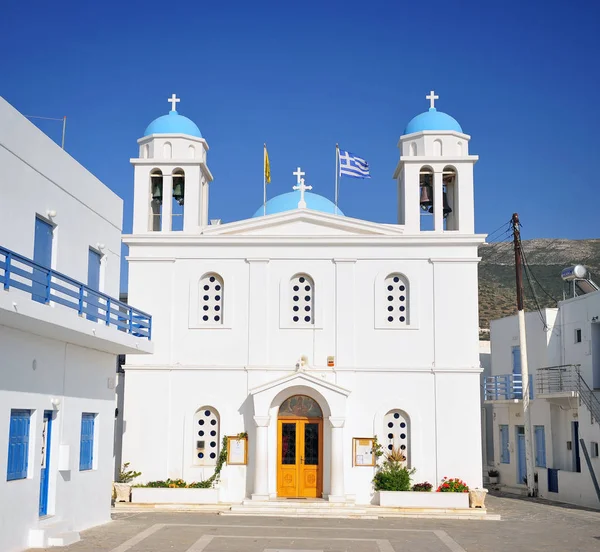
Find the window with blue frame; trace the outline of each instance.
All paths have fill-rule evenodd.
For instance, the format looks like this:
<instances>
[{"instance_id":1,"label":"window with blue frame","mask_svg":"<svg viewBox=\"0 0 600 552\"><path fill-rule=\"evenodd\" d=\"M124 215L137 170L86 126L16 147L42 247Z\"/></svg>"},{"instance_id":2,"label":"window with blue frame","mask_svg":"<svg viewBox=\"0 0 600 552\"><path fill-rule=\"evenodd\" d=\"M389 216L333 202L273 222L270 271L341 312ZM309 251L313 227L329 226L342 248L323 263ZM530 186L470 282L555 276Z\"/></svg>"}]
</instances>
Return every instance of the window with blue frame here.
<instances>
[{"instance_id":1,"label":"window with blue frame","mask_svg":"<svg viewBox=\"0 0 600 552\"><path fill-rule=\"evenodd\" d=\"M500 433L500 463L510 464L509 436L509 430L508 425L499 425Z\"/></svg>"},{"instance_id":2,"label":"window with blue frame","mask_svg":"<svg viewBox=\"0 0 600 552\"><path fill-rule=\"evenodd\" d=\"M8 447L8 456L7 479L9 481L27 478L29 447L29 438L31 410L11 410L10 419Z\"/></svg>"},{"instance_id":3,"label":"window with blue frame","mask_svg":"<svg viewBox=\"0 0 600 552\"><path fill-rule=\"evenodd\" d=\"M542 424L534 426L535 444L535 463L536 467L546 467L546 456L545 433L545 428Z\"/></svg>"},{"instance_id":4,"label":"window with blue frame","mask_svg":"<svg viewBox=\"0 0 600 552\"><path fill-rule=\"evenodd\" d=\"M80 471L90 470L93 469L94 434L95 417L96 415L92 413L82 413L80 447Z\"/></svg>"}]
</instances>

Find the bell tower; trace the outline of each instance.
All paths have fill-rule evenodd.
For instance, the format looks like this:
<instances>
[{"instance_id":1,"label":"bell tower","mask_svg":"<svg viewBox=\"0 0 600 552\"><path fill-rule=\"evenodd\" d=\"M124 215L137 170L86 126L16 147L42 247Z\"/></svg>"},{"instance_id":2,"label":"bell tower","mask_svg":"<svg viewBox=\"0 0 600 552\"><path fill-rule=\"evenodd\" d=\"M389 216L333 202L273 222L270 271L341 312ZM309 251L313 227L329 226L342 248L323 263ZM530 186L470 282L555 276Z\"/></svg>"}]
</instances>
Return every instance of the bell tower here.
<instances>
[{"instance_id":1,"label":"bell tower","mask_svg":"<svg viewBox=\"0 0 600 552\"><path fill-rule=\"evenodd\" d=\"M169 100L172 106L170 112L152 121L138 141L139 147L139 157L130 160L134 168L134 197L133 234L141 234L155 232L170 232L199 233L208 223L209 183L214 179L206 163L208 145L194 122L178 113L176 106L180 100L174 93Z\"/></svg>"},{"instance_id":2,"label":"bell tower","mask_svg":"<svg viewBox=\"0 0 600 552\"><path fill-rule=\"evenodd\" d=\"M470 136L464 133L458 122L452 116L436 110L434 101L440 98L432 91L426 98L431 101L429 110L414 117L408 124L399 141L400 159L393 176L397 182L398 196L398 224L404 225L406 234L414 234L422 232L474 234L473 167L479 156L469 155L468 148Z\"/></svg>"}]
</instances>

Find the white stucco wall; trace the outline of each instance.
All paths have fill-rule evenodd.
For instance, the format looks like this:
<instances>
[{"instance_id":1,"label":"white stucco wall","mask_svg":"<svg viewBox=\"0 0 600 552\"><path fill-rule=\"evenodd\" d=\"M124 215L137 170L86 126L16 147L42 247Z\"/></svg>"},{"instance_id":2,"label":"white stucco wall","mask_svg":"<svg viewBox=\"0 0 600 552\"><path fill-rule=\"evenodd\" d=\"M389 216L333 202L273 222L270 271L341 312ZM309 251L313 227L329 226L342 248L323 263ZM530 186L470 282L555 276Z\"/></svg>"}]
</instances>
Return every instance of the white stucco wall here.
<instances>
[{"instance_id":1,"label":"white stucco wall","mask_svg":"<svg viewBox=\"0 0 600 552\"><path fill-rule=\"evenodd\" d=\"M579 437L584 439L590 453L593 443L600 442L600 423L592 418L588 409L577 397L565 394L546 397L537 395L536 381L538 368L562 366L566 369L573 369L570 365L579 364L582 376L589 386L593 386L594 349L593 344L594 316L600 315L600 294L594 293L560 302L558 309L546 309L542 312L549 327L545 330L537 312L526 314L527 343L530 374L534 374L534 400L530 401L531 424L545 426L546 458L546 468L558 469L558 493L548 491L548 469L536 466L534 471L538 474L538 491L540 497L586 506L600 508L600 501L596 494L582 448L580 447L580 472L575 471L572 423L579 422ZM517 486L517 453L515 427L523 424L522 403L500 401L491 403L493 410L493 433L492 437L495 454L494 464L500 473L500 483L510 486ZM512 373L511 347L519 344L517 316L491 321L492 374L499 375ZM500 440L499 425L509 425L510 464L500 463ZM600 479L600 458L592 456L591 461L596 477ZM575 329L582 329L582 342L575 342Z\"/></svg>"},{"instance_id":2,"label":"white stucco wall","mask_svg":"<svg viewBox=\"0 0 600 552\"><path fill-rule=\"evenodd\" d=\"M114 390L110 388L115 375L115 355L83 348L0 326L0 348L4 357L0 367L0 430L1 441L0 468L0 536L0 550L11 552L28 547L29 530L41 526L38 515L40 488L40 469L42 424L45 409L53 412L52 442L50 454L50 467L48 512L55 520L68 521L72 530L81 530L110 520L110 485L112 478L113 431L115 400ZM26 480L6 481L7 461L6 452L11 408L31 410L29 472ZM82 412L96 413L96 432L95 469L83 472L79 472L79 450ZM58 471L61 445L69 446L68 470ZM54 398L61 401L56 409L51 402Z\"/></svg>"},{"instance_id":3,"label":"white stucco wall","mask_svg":"<svg viewBox=\"0 0 600 552\"><path fill-rule=\"evenodd\" d=\"M37 215L56 225L53 240L52 268L61 272L83 283L87 283L88 251L90 247L97 249L99 244L104 244L101 275L101 291L118 298L119 288L122 217L123 201L3 99L0 98L0 190L5 216L0 217L0 244L29 258L33 258L35 219ZM49 220L47 211L56 210L56 216Z\"/></svg>"},{"instance_id":4,"label":"white stucco wall","mask_svg":"<svg viewBox=\"0 0 600 552\"><path fill-rule=\"evenodd\" d=\"M78 315L77 311L58 305L33 302L30 294L12 287L8 290L0 289L0 449L0 551L15 552L29 547L31 534L43 535L42 544L56 525L60 532L79 531L110 520L111 483L113 471L113 435L115 398L114 389L117 351L136 351L136 338ZM82 283L87 283L89 248L99 249L103 255L99 289L117 299L119 294L122 200L0 97L0 193L4 215L0 219L0 245L29 258L33 258L35 219L38 215L54 225L52 268ZM10 414L12 409L31 410L28 473L27 479L6 481ZM39 510L42 434L44 411L53 412L49 473L48 517L39 519ZM83 412L96 414L94 464L93 470L79 472L81 421ZM50 216L48 211L56 211L56 216Z\"/></svg>"}]
</instances>

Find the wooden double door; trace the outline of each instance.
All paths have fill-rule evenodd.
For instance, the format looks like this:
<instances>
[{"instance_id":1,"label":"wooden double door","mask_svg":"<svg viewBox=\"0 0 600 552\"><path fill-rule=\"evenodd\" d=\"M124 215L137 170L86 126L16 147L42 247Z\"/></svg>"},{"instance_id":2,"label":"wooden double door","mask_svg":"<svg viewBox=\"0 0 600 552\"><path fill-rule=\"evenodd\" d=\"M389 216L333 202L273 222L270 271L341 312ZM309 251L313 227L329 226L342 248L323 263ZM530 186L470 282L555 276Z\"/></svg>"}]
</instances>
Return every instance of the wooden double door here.
<instances>
[{"instance_id":1,"label":"wooden double door","mask_svg":"<svg viewBox=\"0 0 600 552\"><path fill-rule=\"evenodd\" d=\"M323 463L322 458L323 428L323 418L279 418L278 423L277 493L279 497L296 498L322 498Z\"/></svg>"}]
</instances>

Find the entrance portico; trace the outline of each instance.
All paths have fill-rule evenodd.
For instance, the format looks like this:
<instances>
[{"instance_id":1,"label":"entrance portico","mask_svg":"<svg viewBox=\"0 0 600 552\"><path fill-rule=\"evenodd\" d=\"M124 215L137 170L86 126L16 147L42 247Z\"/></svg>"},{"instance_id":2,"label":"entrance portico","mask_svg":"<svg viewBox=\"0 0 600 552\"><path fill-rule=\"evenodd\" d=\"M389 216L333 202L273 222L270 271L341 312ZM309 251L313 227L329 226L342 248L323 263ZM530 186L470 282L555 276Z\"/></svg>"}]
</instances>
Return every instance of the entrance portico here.
<instances>
[{"instance_id":1,"label":"entrance portico","mask_svg":"<svg viewBox=\"0 0 600 552\"><path fill-rule=\"evenodd\" d=\"M304 371L299 371L291 375L267 383L250 390L254 405L254 420L256 424L253 500L267 500L278 497L278 464L282 464L278 455L278 445L281 452L281 427L278 423L280 406L289 398L298 395L308 397L317 403L322 412L323 423L319 425L322 433L317 472L322 479L322 497L332 502L345 502L343 440L343 432L346 414L346 401L350 391ZM302 423L300 426L302 431L310 424ZM306 416L306 421L313 421L310 416Z\"/></svg>"}]
</instances>

